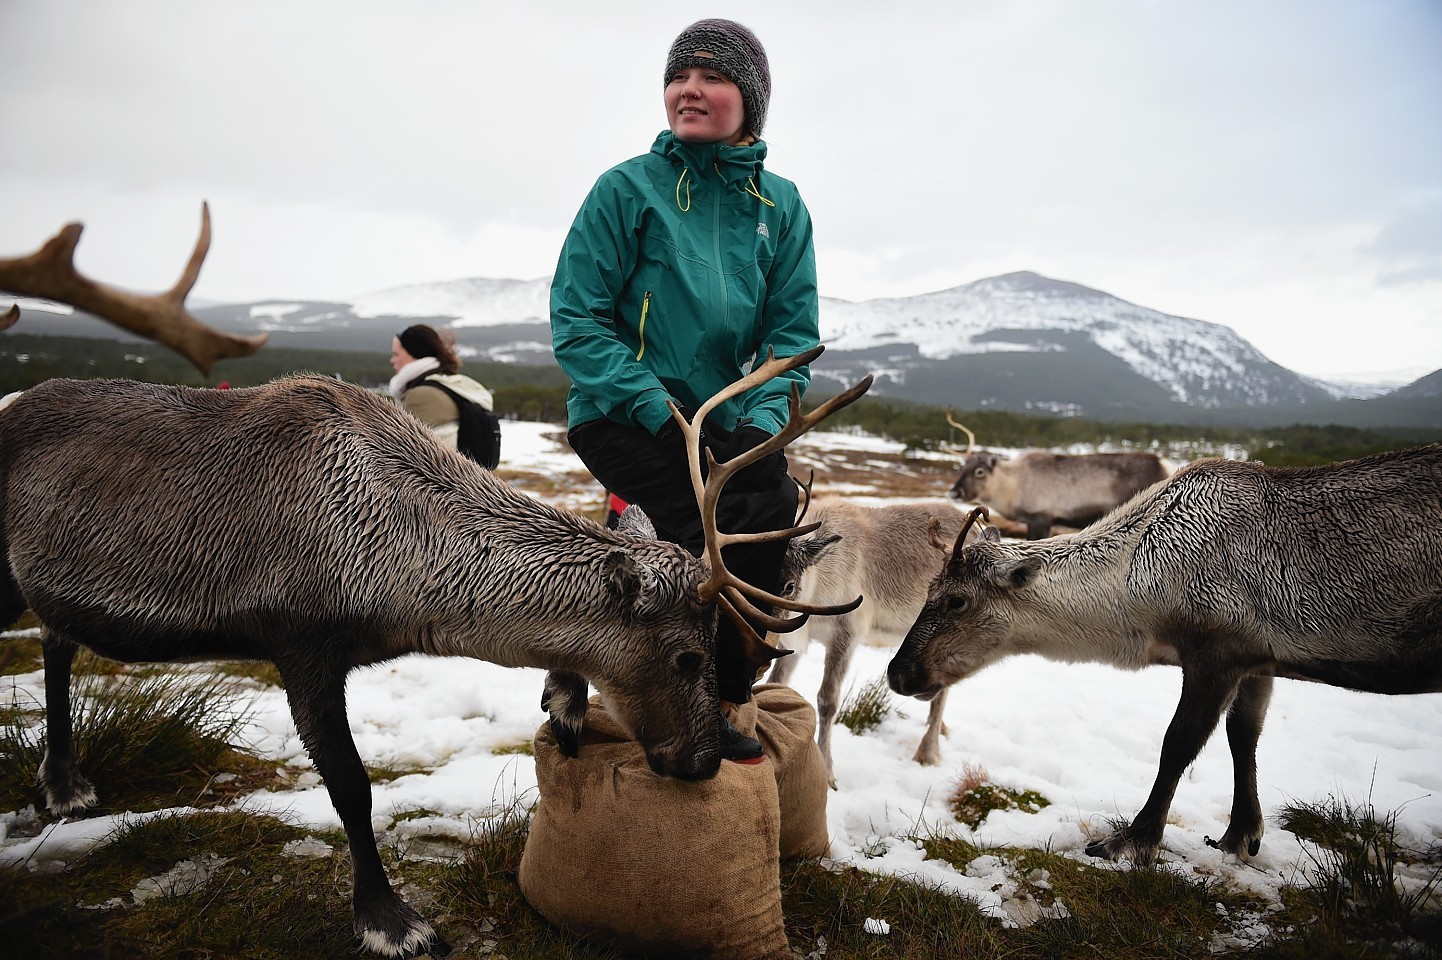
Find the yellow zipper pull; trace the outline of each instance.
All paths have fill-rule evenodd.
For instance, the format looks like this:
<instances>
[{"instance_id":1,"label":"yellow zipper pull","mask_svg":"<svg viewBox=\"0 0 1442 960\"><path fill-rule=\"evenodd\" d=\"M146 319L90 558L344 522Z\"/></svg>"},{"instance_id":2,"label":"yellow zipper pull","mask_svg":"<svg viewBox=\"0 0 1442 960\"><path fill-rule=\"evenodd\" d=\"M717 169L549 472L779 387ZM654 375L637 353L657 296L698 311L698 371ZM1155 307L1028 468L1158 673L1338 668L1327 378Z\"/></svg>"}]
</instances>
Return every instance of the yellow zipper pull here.
<instances>
[{"instance_id":1,"label":"yellow zipper pull","mask_svg":"<svg viewBox=\"0 0 1442 960\"><path fill-rule=\"evenodd\" d=\"M644 296L642 309L638 326L638 336L640 343L640 348L635 358L639 361L642 357L645 350L644 330L649 308L649 304L651 299L651 292L647 291Z\"/></svg>"}]
</instances>

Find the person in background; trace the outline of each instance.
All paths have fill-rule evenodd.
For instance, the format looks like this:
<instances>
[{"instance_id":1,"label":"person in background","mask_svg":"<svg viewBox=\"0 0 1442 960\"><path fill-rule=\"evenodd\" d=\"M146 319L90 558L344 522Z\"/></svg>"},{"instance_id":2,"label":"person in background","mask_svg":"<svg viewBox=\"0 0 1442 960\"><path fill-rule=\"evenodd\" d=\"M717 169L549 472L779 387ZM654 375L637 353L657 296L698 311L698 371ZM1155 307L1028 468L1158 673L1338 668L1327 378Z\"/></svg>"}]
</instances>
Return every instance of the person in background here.
<instances>
[{"instance_id":1,"label":"person in background","mask_svg":"<svg viewBox=\"0 0 1442 960\"><path fill-rule=\"evenodd\" d=\"M767 144L761 140L772 84L766 52L752 31L730 20L707 19L683 29L668 52L663 78L663 103L668 123L647 152L603 173L584 201L563 245L550 293L554 355L572 383L567 402L570 445L605 489L646 512L659 535L699 555L704 546L701 519L693 494L682 436L667 404L671 400L690 418L700 405L773 351L777 357L795 356L819 343L819 313L811 219L794 184L766 168ZM720 462L734 458L778 433L789 415L788 396L794 385L804 391L811 377L804 366L718 406L703 426L705 443ZM775 451L731 479L716 512L720 528L729 533L785 529L794 521L798 496L782 451ZM746 702L756 677L745 675L739 632L725 615L719 618L716 659L719 692L724 701ZM727 568L748 582L775 593L785 541L727 548ZM760 756L761 744L728 728L724 750L732 760Z\"/></svg>"},{"instance_id":2,"label":"person in background","mask_svg":"<svg viewBox=\"0 0 1442 960\"><path fill-rule=\"evenodd\" d=\"M473 379L458 373L461 362L449 333L443 334L429 325L418 324L408 327L393 338L390 363L395 372L389 383L389 392L412 414L432 429L442 443L452 449L458 449L459 411L456 402L441 385L480 405L485 411L492 411L494 403L491 391Z\"/></svg>"}]
</instances>

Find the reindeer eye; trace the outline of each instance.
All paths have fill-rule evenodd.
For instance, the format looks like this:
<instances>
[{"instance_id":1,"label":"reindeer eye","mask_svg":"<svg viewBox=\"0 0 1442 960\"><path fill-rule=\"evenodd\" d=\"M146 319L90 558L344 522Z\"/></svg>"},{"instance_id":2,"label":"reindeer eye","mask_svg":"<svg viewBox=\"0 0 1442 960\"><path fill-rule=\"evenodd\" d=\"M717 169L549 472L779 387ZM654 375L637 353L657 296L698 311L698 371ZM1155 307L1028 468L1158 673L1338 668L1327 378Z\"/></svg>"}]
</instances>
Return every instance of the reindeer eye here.
<instances>
[{"instance_id":1,"label":"reindeer eye","mask_svg":"<svg viewBox=\"0 0 1442 960\"><path fill-rule=\"evenodd\" d=\"M692 651L687 651L678 655L676 659L676 667L681 673L693 674L699 672L705 659L702 654Z\"/></svg>"},{"instance_id":2,"label":"reindeer eye","mask_svg":"<svg viewBox=\"0 0 1442 960\"><path fill-rule=\"evenodd\" d=\"M779 595L787 599L791 599L796 596L798 588L798 584L796 580L792 579L787 581L783 586Z\"/></svg>"},{"instance_id":3,"label":"reindeer eye","mask_svg":"<svg viewBox=\"0 0 1442 960\"><path fill-rule=\"evenodd\" d=\"M967 602L965 596L951 595L946 598L945 604L947 611L958 611L964 609Z\"/></svg>"}]
</instances>

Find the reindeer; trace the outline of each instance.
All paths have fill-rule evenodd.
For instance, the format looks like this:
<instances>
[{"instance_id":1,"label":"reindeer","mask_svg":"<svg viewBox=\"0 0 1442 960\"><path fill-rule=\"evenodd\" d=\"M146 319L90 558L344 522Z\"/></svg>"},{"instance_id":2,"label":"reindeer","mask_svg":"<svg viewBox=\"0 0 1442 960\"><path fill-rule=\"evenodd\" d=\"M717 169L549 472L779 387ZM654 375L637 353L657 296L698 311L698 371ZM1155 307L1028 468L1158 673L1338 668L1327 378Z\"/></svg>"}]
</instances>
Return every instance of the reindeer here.
<instances>
[{"instance_id":1,"label":"reindeer","mask_svg":"<svg viewBox=\"0 0 1442 960\"><path fill-rule=\"evenodd\" d=\"M736 471L786 444L868 389L870 377L803 417L793 389L789 423L776 438L713 470L697 490L708 531L707 554L699 560L675 544L628 535L537 501L444 447L414 417L366 390L318 376L298 376L253 388L221 391L118 381L52 380L13 396L0 412L0 538L8 563L0 580L0 615L9 623L29 607L42 623L48 745L37 777L48 808L57 816L77 815L98 801L75 761L69 704L70 663L80 645L123 663L253 658L277 665L295 723L345 828L352 860L355 926L364 948L386 957L446 954L450 946L389 884L372 835L370 786L346 720L345 681L349 671L411 653L470 657L581 676L596 686L612 715L640 742L655 773L688 781L714 777L723 758L714 659L717 608L745 623L743 610L774 631L801 625L807 613L844 612L795 603L741 583L721 564L720 546L736 539L715 529L719 490ZM767 360L697 414L820 355L819 347L797 357ZM743 626L746 655L754 673L782 653ZM757 617L748 595L802 617ZM802 527L764 535L780 538L810 531Z\"/></svg>"},{"instance_id":2,"label":"reindeer","mask_svg":"<svg viewBox=\"0 0 1442 960\"><path fill-rule=\"evenodd\" d=\"M1256 855L1264 826L1256 786L1255 751L1275 677L1307 680L1380 694L1442 692L1442 444L1312 468L1270 468L1254 463L1203 459L1146 490L1087 530L1039 542L1003 543L989 526L975 544L960 537L887 672L893 691L926 699L1014 652L1032 652L1055 660L1103 662L1130 669L1161 663L1183 668L1182 694L1162 745L1158 774L1147 800L1129 826L1087 847L1092 856L1148 862L1155 858L1177 782L1213 732L1224 711L1234 770L1234 799L1227 831L1212 845L1232 855Z\"/></svg>"},{"instance_id":3,"label":"reindeer","mask_svg":"<svg viewBox=\"0 0 1442 960\"><path fill-rule=\"evenodd\" d=\"M959 476L948 495L954 499L983 504L1026 527L1026 538L1034 540L1050 536L1054 523L1084 528L1138 492L1165 478L1169 472L1159 457L1147 452L1104 453L1071 455L1032 450L1010 461L986 452L969 454L961 465Z\"/></svg>"},{"instance_id":4,"label":"reindeer","mask_svg":"<svg viewBox=\"0 0 1442 960\"><path fill-rule=\"evenodd\" d=\"M839 692L857 640L901 637L923 607L928 584L939 571L965 519L958 509L946 501L865 506L834 496L814 501L815 532L790 540L781 569L782 595L809 604L838 604L859 595L863 600L854 611L807 624L795 633L796 641L786 644L800 651L813 637L826 648L824 674L816 698L819 743L832 789L837 788L831 750L831 732L839 705ZM926 730L913 759L923 765L938 765L946 694L944 689L931 702ZM776 659L767 680L788 684L797 658Z\"/></svg>"}]
</instances>

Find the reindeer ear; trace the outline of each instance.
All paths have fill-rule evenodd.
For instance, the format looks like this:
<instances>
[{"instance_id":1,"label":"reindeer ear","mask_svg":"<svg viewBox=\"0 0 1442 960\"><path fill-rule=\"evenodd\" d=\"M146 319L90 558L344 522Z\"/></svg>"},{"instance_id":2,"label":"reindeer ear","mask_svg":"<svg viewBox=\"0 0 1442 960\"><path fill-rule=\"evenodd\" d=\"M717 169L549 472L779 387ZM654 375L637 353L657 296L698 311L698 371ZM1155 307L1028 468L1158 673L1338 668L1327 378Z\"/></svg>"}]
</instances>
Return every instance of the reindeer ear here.
<instances>
[{"instance_id":1,"label":"reindeer ear","mask_svg":"<svg viewBox=\"0 0 1442 960\"><path fill-rule=\"evenodd\" d=\"M644 585L643 566L636 561L629 551L621 547L613 547L607 554L604 562L603 573L605 586L612 595L625 603L634 604Z\"/></svg>"},{"instance_id":2,"label":"reindeer ear","mask_svg":"<svg viewBox=\"0 0 1442 960\"><path fill-rule=\"evenodd\" d=\"M629 504L621 514L616 528L618 532L642 539L658 539L655 529L649 518L642 509L634 504Z\"/></svg>"},{"instance_id":3,"label":"reindeer ear","mask_svg":"<svg viewBox=\"0 0 1442 960\"><path fill-rule=\"evenodd\" d=\"M791 552L795 570L798 574L817 563L832 547L843 539L840 534L830 534L791 539L788 548Z\"/></svg>"},{"instance_id":4,"label":"reindeer ear","mask_svg":"<svg viewBox=\"0 0 1442 960\"><path fill-rule=\"evenodd\" d=\"M1041 561L1033 556L995 563L988 573L997 585L1006 589L1020 589L1029 585L1041 567Z\"/></svg>"}]
</instances>

